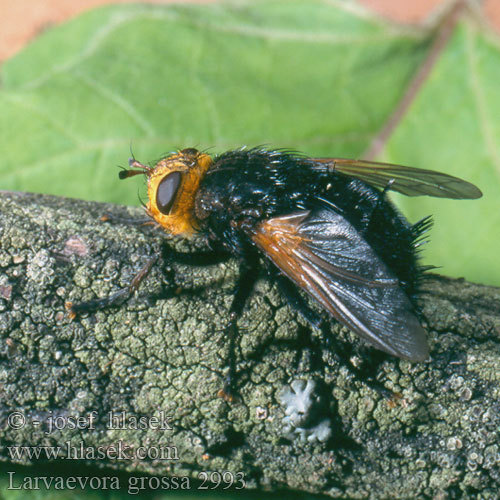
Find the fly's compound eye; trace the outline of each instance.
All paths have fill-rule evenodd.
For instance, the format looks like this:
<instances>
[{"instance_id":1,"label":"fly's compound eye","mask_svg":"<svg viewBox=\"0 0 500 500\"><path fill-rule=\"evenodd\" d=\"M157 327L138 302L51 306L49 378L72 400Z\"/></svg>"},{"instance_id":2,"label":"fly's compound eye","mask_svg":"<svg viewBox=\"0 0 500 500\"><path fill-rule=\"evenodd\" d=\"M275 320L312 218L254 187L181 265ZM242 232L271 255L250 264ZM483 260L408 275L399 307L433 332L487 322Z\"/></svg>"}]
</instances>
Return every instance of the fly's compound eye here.
<instances>
[{"instance_id":1,"label":"fly's compound eye","mask_svg":"<svg viewBox=\"0 0 500 500\"><path fill-rule=\"evenodd\" d=\"M156 196L156 200L157 206L160 212L166 215L168 215L173 204L174 203L176 194L180 185L181 179L181 172L173 172L168 175L163 179L161 181L158 186Z\"/></svg>"}]
</instances>

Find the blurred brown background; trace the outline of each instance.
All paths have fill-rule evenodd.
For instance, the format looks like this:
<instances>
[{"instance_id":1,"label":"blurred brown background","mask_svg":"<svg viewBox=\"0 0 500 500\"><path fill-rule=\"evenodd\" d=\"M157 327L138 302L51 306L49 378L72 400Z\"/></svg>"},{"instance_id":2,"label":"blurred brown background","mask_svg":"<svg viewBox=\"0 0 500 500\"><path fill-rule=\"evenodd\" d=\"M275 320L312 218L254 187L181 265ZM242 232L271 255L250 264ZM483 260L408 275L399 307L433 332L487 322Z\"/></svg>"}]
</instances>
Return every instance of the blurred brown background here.
<instances>
[{"instance_id":1,"label":"blurred brown background","mask_svg":"<svg viewBox=\"0 0 500 500\"><path fill-rule=\"evenodd\" d=\"M80 12L98 5L129 1L122 0L59 0L0 0L0 61L4 60L17 52L31 39L48 27L61 22L68 18L76 15ZM423 23L450 3L450 0L426 0L412 1L390 0L357 0L362 4L388 19L409 24L419 24ZM500 33L500 0L475 0L483 11L488 22ZM207 3L215 0L147 0L152 3L178 3L187 2Z\"/></svg>"}]
</instances>

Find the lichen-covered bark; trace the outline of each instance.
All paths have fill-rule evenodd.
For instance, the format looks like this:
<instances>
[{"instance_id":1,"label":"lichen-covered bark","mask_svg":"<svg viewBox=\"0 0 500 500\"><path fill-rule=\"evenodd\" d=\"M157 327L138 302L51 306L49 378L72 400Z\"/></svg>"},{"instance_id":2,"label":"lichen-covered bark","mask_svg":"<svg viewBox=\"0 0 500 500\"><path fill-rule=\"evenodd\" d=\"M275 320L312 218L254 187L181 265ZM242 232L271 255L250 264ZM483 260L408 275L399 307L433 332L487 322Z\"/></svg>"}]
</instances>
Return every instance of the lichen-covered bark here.
<instances>
[{"instance_id":1,"label":"lichen-covered bark","mask_svg":"<svg viewBox=\"0 0 500 500\"><path fill-rule=\"evenodd\" d=\"M228 310L238 267L236 261L211 267L165 266L160 259L137 294L123 306L81 316L71 322L64 304L105 296L126 285L151 255L168 253L168 245L188 250L204 243L170 240L157 229L99 220L105 212L124 217L142 217L140 210L24 193L2 193L0 201L0 428L1 460L31 463L26 456L13 461L11 445L61 446L60 456L68 452L67 444L86 451L90 463L157 475L196 478L200 471L243 472L246 487L266 489L288 488L350 498L413 498L419 496L457 498L481 492L484 498L497 498L500 481L500 342L500 289L434 276L425 281L422 307L428 326L432 357L427 363L412 364L387 356L374 366L374 376L389 389L402 394L402 399L391 402L340 367L329 350L320 352L308 338L317 338L284 302L277 290L263 278L240 319L237 360L239 397L231 403L217 396L226 367ZM315 381L307 388L315 396L302 419L284 420L286 408L283 394L294 380ZM108 423L109 411L116 417L126 414L130 429L118 429ZM337 325L332 325L332 334L347 342L360 343ZM314 429L321 421L330 430L330 438L319 442ZM361 347L354 361L364 364L374 351ZM113 459L112 446L127 448L127 459ZM132 417L145 417L140 429L134 429ZM139 449L150 458L132 456ZM52 422L62 429L50 429Z\"/></svg>"}]
</instances>

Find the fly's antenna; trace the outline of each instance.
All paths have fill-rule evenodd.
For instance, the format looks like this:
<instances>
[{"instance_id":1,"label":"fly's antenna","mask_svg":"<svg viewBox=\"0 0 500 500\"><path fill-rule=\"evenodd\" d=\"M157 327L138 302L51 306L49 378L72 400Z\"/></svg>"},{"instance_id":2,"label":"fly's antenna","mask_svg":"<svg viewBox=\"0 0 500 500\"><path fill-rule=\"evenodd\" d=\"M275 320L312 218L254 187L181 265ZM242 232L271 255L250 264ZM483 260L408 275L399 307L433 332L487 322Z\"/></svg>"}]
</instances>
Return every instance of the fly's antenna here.
<instances>
[{"instance_id":1,"label":"fly's antenna","mask_svg":"<svg viewBox=\"0 0 500 500\"><path fill-rule=\"evenodd\" d=\"M143 164L136 160L133 157L129 159L129 165L130 169L124 169L119 172L119 179L125 179L140 174L144 174L148 175L151 171L151 167ZM136 170L140 168L142 170Z\"/></svg>"}]
</instances>

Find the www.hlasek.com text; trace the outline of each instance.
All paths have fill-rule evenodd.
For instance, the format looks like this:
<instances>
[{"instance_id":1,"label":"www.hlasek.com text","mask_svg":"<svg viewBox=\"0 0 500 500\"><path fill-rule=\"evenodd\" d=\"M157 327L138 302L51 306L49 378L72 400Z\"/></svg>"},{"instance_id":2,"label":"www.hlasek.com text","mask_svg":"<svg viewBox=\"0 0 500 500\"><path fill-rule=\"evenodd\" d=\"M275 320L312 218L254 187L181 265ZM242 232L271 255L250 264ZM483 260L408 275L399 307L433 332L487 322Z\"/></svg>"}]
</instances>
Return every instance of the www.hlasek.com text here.
<instances>
[{"instance_id":1,"label":"www.hlasek.com text","mask_svg":"<svg viewBox=\"0 0 500 500\"><path fill-rule=\"evenodd\" d=\"M16 462L26 460L30 461L43 459L86 460L153 460L174 461L179 460L178 448L174 445L148 446L138 446L134 447L120 440L113 444L94 446L87 446L82 442L75 443L70 441L66 441L63 446L29 446L13 445L7 447L10 460Z\"/></svg>"}]
</instances>

